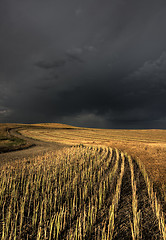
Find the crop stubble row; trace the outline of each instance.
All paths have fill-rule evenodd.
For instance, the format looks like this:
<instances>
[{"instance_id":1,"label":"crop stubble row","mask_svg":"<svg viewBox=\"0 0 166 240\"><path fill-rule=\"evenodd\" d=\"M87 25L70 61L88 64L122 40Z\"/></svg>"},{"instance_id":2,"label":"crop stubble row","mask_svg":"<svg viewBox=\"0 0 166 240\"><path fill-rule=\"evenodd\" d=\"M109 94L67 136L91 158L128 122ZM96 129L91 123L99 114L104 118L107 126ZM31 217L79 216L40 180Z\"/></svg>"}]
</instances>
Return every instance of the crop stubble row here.
<instances>
[{"instance_id":1,"label":"crop stubble row","mask_svg":"<svg viewBox=\"0 0 166 240\"><path fill-rule=\"evenodd\" d=\"M106 240L111 239L143 239L161 239L166 239L165 232L165 222L162 207L153 189L153 187L147 174L141 163L137 163L128 156L116 149L112 149L108 147L96 146L87 147L81 145L67 148L61 152L55 154L51 153L32 159L25 159L25 162L2 167L0 175L0 237L2 240L7 239L66 239L102 239ZM145 190L141 197L147 196L144 201L144 207L140 203L140 190L138 187L140 179L144 182ZM148 215L143 212L150 212L151 223L151 227L149 232L149 219L141 218Z\"/></svg>"}]
</instances>

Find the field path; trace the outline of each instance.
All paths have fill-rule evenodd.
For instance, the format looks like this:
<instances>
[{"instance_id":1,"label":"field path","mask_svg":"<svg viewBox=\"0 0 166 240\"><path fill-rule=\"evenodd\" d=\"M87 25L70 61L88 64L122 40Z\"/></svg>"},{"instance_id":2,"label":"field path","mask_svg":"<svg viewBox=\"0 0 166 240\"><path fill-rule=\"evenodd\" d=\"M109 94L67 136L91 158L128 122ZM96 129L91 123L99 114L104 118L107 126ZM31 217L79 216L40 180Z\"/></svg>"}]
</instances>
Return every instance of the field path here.
<instances>
[{"instance_id":1,"label":"field path","mask_svg":"<svg viewBox=\"0 0 166 240\"><path fill-rule=\"evenodd\" d=\"M2 153L0 155L0 165L7 162L24 159L25 158L30 158L36 156L42 155L46 152L53 152L63 148L67 146L67 145L59 143L53 142L46 142L30 138L24 136L18 132L19 128L12 128L14 129L10 129L10 133L12 136L17 137L21 139L26 140L31 146L26 149L22 149L15 151L8 152Z\"/></svg>"}]
</instances>

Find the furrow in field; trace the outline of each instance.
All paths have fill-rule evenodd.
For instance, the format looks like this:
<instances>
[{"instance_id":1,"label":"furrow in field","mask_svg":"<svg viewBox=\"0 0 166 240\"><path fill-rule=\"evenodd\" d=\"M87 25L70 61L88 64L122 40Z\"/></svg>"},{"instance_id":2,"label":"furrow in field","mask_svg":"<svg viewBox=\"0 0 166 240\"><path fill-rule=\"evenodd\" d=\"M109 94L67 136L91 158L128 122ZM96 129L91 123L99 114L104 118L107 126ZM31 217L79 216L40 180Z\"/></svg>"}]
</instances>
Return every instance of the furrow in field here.
<instances>
[{"instance_id":1,"label":"furrow in field","mask_svg":"<svg viewBox=\"0 0 166 240\"><path fill-rule=\"evenodd\" d=\"M152 208L151 201L151 200L148 193L148 189L143 176L141 172L140 168L134 160L133 161L129 155L127 158L129 163L131 175L131 179L132 197L131 196L132 202L131 206L132 210L132 213L130 218L130 222L132 237L133 240L136 239L164 239L162 233L159 228L158 221L158 220Z\"/></svg>"},{"instance_id":2,"label":"furrow in field","mask_svg":"<svg viewBox=\"0 0 166 240\"><path fill-rule=\"evenodd\" d=\"M160 219L161 223L160 223L153 210L152 207L150 198L148 194L148 190L143 177L138 166L136 170L136 162L132 161L130 157L125 156L124 161L124 173L121 186L120 197L118 207L115 213L114 226L113 238L109 239L131 239L135 240L142 239L163 239L165 240L164 235L162 231L161 225L165 221ZM123 153L121 153L122 158L123 160ZM163 217L163 214L160 215Z\"/></svg>"},{"instance_id":3,"label":"furrow in field","mask_svg":"<svg viewBox=\"0 0 166 240\"><path fill-rule=\"evenodd\" d=\"M156 236L156 239L161 239L166 240L166 225L165 214L164 214L162 205L158 197L156 192L154 190L153 184L148 175L142 163L138 160L136 161L138 162L133 163L135 166L135 172L137 172L137 179L139 179L139 185L138 190L140 193L140 187L142 190L140 194L138 194L140 201L140 205L142 206L143 204L143 209L148 210L146 211L142 211L142 221L144 222L143 226L147 225L147 229L142 228L144 229L142 230L146 233L148 229L152 235ZM148 207L146 209L145 206L144 208L145 202ZM142 199L142 194L144 194L143 197Z\"/></svg>"},{"instance_id":4,"label":"furrow in field","mask_svg":"<svg viewBox=\"0 0 166 240\"><path fill-rule=\"evenodd\" d=\"M130 217L132 213L131 208L132 200L131 196L132 192L131 185L131 181L130 179L131 177L129 165L127 160L123 154L121 152L124 163L124 173L121 185L121 192L119 202L119 204L115 218L115 225L113 239L117 239L115 240L122 239L131 239L130 218Z\"/></svg>"}]
</instances>

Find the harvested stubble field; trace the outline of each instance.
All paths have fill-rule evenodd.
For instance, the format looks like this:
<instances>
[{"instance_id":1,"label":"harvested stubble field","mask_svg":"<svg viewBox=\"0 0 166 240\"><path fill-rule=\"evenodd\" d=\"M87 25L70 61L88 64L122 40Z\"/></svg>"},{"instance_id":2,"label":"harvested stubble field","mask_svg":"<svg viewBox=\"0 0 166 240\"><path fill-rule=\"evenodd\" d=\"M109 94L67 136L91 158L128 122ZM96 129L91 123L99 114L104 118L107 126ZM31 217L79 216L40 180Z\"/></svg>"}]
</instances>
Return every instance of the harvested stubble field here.
<instances>
[{"instance_id":1,"label":"harvested stubble field","mask_svg":"<svg viewBox=\"0 0 166 240\"><path fill-rule=\"evenodd\" d=\"M162 175L162 164L164 163L165 139L165 130L109 130L74 128L57 124L40 124L24 127L20 132L28 137L50 142L68 143L70 147L63 148L63 150L46 153L41 156L28 158L21 161L16 161L4 164L0 168L0 239L6 240L9 239L19 240L24 239L34 240L45 239L94 239L99 240L118 239L162 239L166 240L166 204L164 186L165 174ZM158 166L158 172L162 178L157 178L156 172L150 172L150 168L154 169ZM158 165L155 161L155 156L159 156L158 161ZM157 164L152 165L153 162Z\"/></svg>"},{"instance_id":2,"label":"harvested stubble field","mask_svg":"<svg viewBox=\"0 0 166 240\"><path fill-rule=\"evenodd\" d=\"M114 130L106 129L76 128L72 128L66 124L65 126L57 124L48 124L43 126L43 124L37 124L38 128L28 129L22 130L21 133L26 136L32 138L48 142L55 142L69 144L69 145L78 144L93 145L98 144L117 148L124 152L126 152L134 158L142 161L145 166L148 173L156 185L160 186L164 189L166 185L166 130Z\"/></svg>"},{"instance_id":3,"label":"harvested stubble field","mask_svg":"<svg viewBox=\"0 0 166 240\"><path fill-rule=\"evenodd\" d=\"M33 159L27 159L22 162L16 162L10 165L5 165L1 166L0 181L1 190L0 195L0 239L88 239L166 239L165 230L165 223L163 210L160 204L161 199L157 197L153 189L153 185L149 179L145 169L140 162L133 161L130 156L110 147L96 146L88 147L81 145L65 149L55 154L46 154L41 157Z\"/></svg>"}]
</instances>

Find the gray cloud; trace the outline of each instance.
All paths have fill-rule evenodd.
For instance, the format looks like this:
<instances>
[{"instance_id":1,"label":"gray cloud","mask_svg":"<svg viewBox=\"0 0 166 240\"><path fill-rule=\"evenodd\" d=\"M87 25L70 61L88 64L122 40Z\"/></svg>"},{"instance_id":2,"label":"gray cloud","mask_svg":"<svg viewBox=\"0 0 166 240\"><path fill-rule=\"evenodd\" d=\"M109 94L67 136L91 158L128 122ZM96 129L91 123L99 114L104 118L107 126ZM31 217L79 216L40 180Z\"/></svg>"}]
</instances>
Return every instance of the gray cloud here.
<instances>
[{"instance_id":1,"label":"gray cloud","mask_svg":"<svg viewBox=\"0 0 166 240\"><path fill-rule=\"evenodd\" d=\"M58 68L63 67L69 62L73 62L84 63L84 61L82 60L80 55L83 53L83 49L81 48L72 48L74 49L67 50L65 54L65 58L64 59L54 60L40 60L36 62L35 61L35 66L39 67L39 68L48 70L50 69L54 69ZM87 51L93 51L92 47L91 47L87 49L89 50Z\"/></svg>"},{"instance_id":2,"label":"gray cloud","mask_svg":"<svg viewBox=\"0 0 166 240\"><path fill-rule=\"evenodd\" d=\"M69 61L75 61L80 63L84 63L84 61L78 56L72 53L68 52L66 54L68 58Z\"/></svg>"},{"instance_id":3,"label":"gray cloud","mask_svg":"<svg viewBox=\"0 0 166 240\"><path fill-rule=\"evenodd\" d=\"M131 86L135 85L136 86L135 92L130 93L134 95L135 95L139 92L141 95L145 95L149 93L153 94L153 98L155 98L155 96L161 95L166 93L166 81L165 83L166 75L166 52L163 52L158 58L154 60L150 60L144 63L145 64L136 71L131 74L125 79L130 85Z\"/></svg>"},{"instance_id":4,"label":"gray cloud","mask_svg":"<svg viewBox=\"0 0 166 240\"><path fill-rule=\"evenodd\" d=\"M164 51L159 57L158 59L152 60L145 62L143 66L137 71L130 76L131 80L132 78L134 82L136 80L139 81L151 81L152 85L156 83L161 83L161 80L165 85L166 69L166 52Z\"/></svg>"},{"instance_id":5,"label":"gray cloud","mask_svg":"<svg viewBox=\"0 0 166 240\"><path fill-rule=\"evenodd\" d=\"M82 1L72 0L56 1L32 0L26 1L6 0L0 2L0 53L0 121L36 122L49 121L64 121L79 125L107 127L132 127L136 128L145 127L166 127L165 105L166 101L166 87L165 83L166 75L166 31L165 27L166 15L166 3L162 0L145 0L135 1L131 0L103 1L98 0Z\"/></svg>"},{"instance_id":6,"label":"gray cloud","mask_svg":"<svg viewBox=\"0 0 166 240\"><path fill-rule=\"evenodd\" d=\"M36 66L43 69L48 69L57 68L65 66L66 62L65 60L58 60L50 62L44 61L46 60L43 60L36 62L35 65Z\"/></svg>"}]
</instances>

